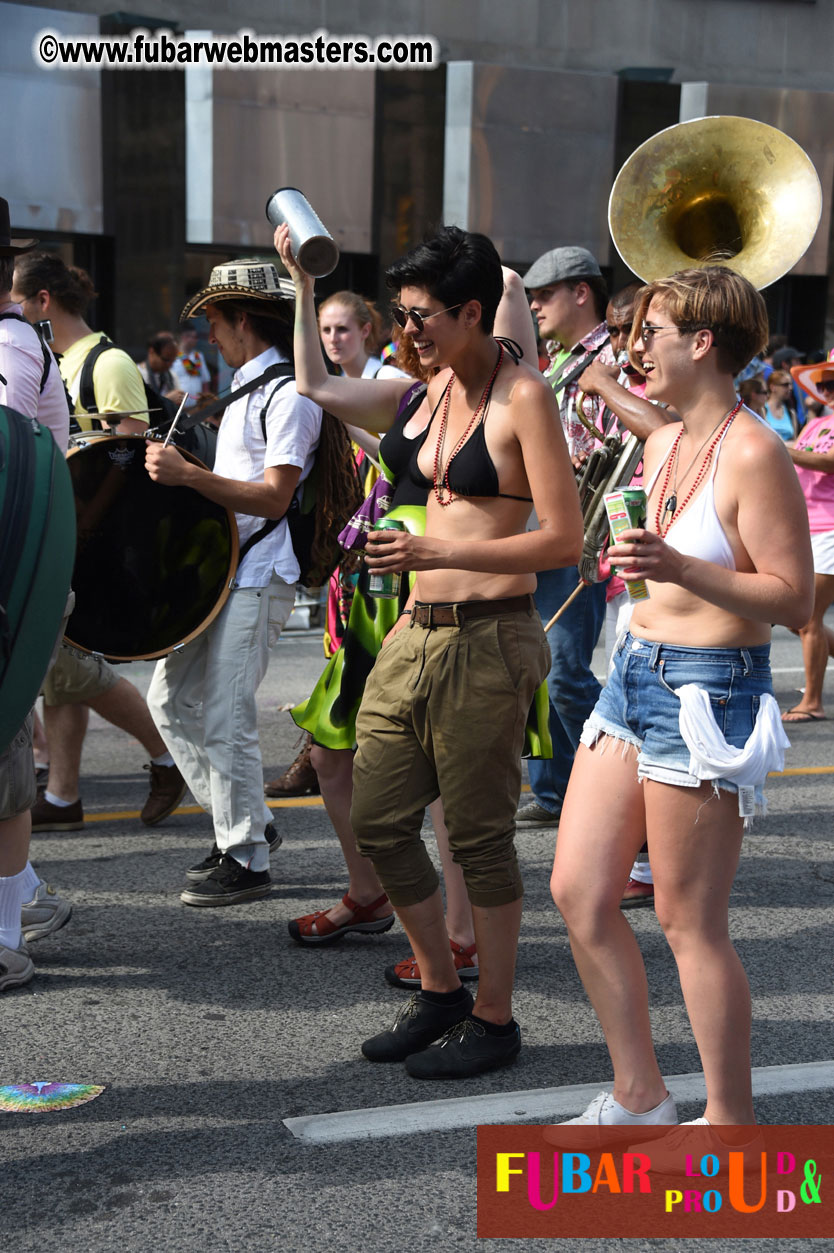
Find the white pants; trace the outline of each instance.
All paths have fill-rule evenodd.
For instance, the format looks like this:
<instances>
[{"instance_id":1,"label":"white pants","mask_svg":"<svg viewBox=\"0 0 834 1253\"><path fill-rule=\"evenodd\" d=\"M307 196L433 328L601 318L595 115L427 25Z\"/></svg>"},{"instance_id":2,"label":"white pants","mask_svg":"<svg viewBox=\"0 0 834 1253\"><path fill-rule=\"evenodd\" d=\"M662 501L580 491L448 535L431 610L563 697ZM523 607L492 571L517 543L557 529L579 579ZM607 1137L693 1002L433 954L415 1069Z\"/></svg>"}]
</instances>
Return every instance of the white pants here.
<instances>
[{"instance_id":1,"label":"white pants","mask_svg":"<svg viewBox=\"0 0 834 1253\"><path fill-rule=\"evenodd\" d=\"M160 733L197 802L213 817L215 839L220 850L257 872L269 869L269 854L264 831L272 816L264 801L263 769L258 736L256 692L267 670L269 656L293 608L295 588L276 576L264 588L234 588L214 622L195 640L157 663L147 697L148 706Z\"/></svg>"}]
</instances>

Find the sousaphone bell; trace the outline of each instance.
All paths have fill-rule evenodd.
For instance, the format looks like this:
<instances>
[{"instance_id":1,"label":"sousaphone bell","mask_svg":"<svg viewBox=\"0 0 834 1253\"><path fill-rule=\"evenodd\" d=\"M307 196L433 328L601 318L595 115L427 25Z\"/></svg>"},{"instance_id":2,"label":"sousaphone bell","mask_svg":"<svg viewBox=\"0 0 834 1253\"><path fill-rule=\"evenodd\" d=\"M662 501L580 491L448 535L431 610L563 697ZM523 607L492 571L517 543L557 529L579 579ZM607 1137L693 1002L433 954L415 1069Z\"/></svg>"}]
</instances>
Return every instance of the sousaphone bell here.
<instances>
[{"instance_id":1,"label":"sousaphone bell","mask_svg":"<svg viewBox=\"0 0 834 1253\"><path fill-rule=\"evenodd\" d=\"M746 117L712 116L680 123L661 131L637 148L618 172L609 200L609 229L618 252L630 269L647 283L692 266L726 265L745 276L758 290L769 286L793 267L808 248L816 233L823 205L819 177L809 157L796 142L776 128Z\"/></svg>"}]
</instances>

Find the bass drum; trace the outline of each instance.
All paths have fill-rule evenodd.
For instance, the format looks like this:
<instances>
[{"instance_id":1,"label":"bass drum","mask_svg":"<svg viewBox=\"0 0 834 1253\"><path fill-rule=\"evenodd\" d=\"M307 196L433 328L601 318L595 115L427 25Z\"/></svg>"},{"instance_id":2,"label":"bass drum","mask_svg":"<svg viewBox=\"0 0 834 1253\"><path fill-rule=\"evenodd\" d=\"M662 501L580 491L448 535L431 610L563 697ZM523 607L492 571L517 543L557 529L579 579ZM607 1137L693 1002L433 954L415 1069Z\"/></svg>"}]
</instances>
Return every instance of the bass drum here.
<instances>
[{"instance_id":1,"label":"bass drum","mask_svg":"<svg viewBox=\"0 0 834 1253\"><path fill-rule=\"evenodd\" d=\"M210 501L191 488L164 486L152 481L145 467L146 439L140 435L86 435L70 448L67 461L73 488L78 536L72 585L76 594L76 608L67 625L66 643L114 661L157 659L194 638L209 625L225 603L238 561L238 534L233 512ZM197 457L179 450L189 461L202 466Z\"/></svg>"}]
</instances>

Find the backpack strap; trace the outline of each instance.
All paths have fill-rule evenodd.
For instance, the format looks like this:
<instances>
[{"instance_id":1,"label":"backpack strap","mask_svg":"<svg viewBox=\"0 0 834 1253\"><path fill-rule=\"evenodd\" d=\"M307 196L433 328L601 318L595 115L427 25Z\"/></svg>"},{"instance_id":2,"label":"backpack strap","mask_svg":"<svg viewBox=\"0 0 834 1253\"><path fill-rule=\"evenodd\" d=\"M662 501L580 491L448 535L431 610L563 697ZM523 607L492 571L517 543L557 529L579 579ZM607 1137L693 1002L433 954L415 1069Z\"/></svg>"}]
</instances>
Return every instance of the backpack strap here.
<instances>
[{"instance_id":1,"label":"backpack strap","mask_svg":"<svg viewBox=\"0 0 834 1253\"><path fill-rule=\"evenodd\" d=\"M38 337L40 342L44 361L44 367L39 388L39 393L43 393L46 382L50 371L52 358L45 340L39 326L30 322L22 315L11 312L0 313L0 320L13 319L21 322L31 327Z\"/></svg>"},{"instance_id":2,"label":"backpack strap","mask_svg":"<svg viewBox=\"0 0 834 1253\"><path fill-rule=\"evenodd\" d=\"M238 567L242 564L244 558L253 547L274 530L287 516L292 510L294 505L298 509L298 502L294 492L290 504L284 514L279 519L269 519L255 532L249 538L240 549ZM268 410L277 392L291 380L295 378L293 367L287 363L282 371L283 376L266 399L259 415L262 432L265 444L267 439L266 421Z\"/></svg>"},{"instance_id":3,"label":"backpack strap","mask_svg":"<svg viewBox=\"0 0 834 1253\"><path fill-rule=\"evenodd\" d=\"M95 394L93 375L96 362L103 352L116 347L113 343L103 334L97 344L88 352L82 368L78 395L78 399L83 409L90 415L98 414L98 409ZM99 421L99 426L103 425Z\"/></svg>"}]
</instances>

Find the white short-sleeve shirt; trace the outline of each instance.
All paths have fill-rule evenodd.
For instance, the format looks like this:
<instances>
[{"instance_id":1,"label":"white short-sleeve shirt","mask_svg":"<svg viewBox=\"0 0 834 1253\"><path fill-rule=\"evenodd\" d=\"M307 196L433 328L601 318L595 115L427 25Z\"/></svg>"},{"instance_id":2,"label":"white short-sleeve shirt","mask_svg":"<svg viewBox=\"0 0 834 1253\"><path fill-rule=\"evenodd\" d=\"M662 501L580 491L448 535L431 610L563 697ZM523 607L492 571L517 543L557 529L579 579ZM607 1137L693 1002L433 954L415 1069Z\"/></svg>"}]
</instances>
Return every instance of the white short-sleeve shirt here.
<instances>
[{"instance_id":1,"label":"white short-sleeve shirt","mask_svg":"<svg viewBox=\"0 0 834 1253\"><path fill-rule=\"evenodd\" d=\"M320 408L307 398L299 396L293 379L286 381L279 379L270 382L229 405L224 414L218 435L214 472L222 477L247 482L263 482L265 468L290 465L301 468L300 486L311 470L319 441L322 416ZM283 520L251 549L239 567L235 580L239 587L261 587L269 583L274 572L290 585L298 581L300 570L292 545L287 520ZM272 347L235 371L232 390L251 381L273 364L287 361L276 348ZM235 513L241 545L265 524L266 519L250 515ZM261 414L269 399L266 420L267 439L264 443Z\"/></svg>"},{"instance_id":2,"label":"white short-sleeve shirt","mask_svg":"<svg viewBox=\"0 0 834 1253\"><path fill-rule=\"evenodd\" d=\"M42 393L40 387L45 364L42 343L34 327L13 317L0 319L0 403L37 420L49 428L58 446L64 454L67 450L69 431L69 410L65 391L57 363L50 353L50 367ZM0 307L0 312L22 315L21 305L9 302Z\"/></svg>"}]
</instances>

